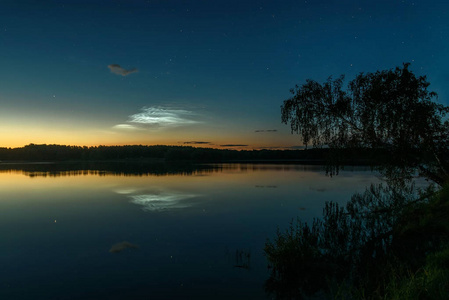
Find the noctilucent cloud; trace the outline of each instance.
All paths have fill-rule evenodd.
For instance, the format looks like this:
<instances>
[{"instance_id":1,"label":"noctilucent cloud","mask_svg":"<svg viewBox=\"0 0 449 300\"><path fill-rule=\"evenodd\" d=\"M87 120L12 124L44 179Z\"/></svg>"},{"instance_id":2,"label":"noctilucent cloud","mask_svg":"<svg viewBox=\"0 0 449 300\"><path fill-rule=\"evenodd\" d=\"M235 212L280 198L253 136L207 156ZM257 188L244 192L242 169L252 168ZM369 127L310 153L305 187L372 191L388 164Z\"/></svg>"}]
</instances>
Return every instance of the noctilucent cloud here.
<instances>
[{"instance_id":1,"label":"noctilucent cloud","mask_svg":"<svg viewBox=\"0 0 449 300\"><path fill-rule=\"evenodd\" d=\"M393 68L409 61L416 75L427 75L431 89L439 94L438 102L448 105L449 55L449 2L436 0L385 0L373 1L287 0L283 1L207 0L197 1L161 0L19 1L8 0L0 2L0 147L17 147L32 143L83 145L163 144L242 149L295 149L301 147L299 136L290 134L290 126L281 123L280 106L290 96L289 89L309 78L320 81L342 74L349 80L359 73Z\"/></svg>"}]
</instances>

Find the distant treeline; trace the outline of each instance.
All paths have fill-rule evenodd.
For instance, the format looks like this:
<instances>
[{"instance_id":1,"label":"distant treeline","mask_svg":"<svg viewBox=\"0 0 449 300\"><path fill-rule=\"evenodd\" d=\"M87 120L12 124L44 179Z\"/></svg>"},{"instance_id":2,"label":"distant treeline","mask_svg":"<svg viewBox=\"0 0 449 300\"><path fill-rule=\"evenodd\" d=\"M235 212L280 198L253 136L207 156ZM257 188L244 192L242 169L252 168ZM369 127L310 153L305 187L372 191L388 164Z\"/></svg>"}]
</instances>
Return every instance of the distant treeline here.
<instances>
[{"instance_id":1,"label":"distant treeline","mask_svg":"<svg viewBox=\"0 0 449 300\"><path fill-rule=\"evenodd\" d=\"M83 146L49 145L45 145L30 144L23 147L15 148L0 148L0 161L82 161L127 160L184 161L211 162L246 161L288 160L311 161L320 162L328 159L329 149L289 150L236 150L205 148L198 148L187 146L166 146L162 145L150 146L139 145L117 146L95 146L91 147ZM356 154L347 155L347 157L351 157L350 162L366 162L371 156L368 150L359 150Z\"/></svg>"}]
</instances>

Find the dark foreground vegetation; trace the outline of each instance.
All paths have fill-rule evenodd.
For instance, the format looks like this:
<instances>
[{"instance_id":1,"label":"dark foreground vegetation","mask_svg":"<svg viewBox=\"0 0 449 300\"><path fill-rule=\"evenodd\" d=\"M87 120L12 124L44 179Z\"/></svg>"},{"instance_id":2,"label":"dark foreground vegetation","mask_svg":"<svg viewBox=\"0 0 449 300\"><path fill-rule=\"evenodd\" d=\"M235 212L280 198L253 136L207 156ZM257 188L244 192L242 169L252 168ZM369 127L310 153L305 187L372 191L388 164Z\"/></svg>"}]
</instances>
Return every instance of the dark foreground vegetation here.
<instances>
[{"instance_id":1,"label":"dark foreground vegetation","mask_svg":"<svg viewBox=\"0 0 449 300\"><path fill-rule=\"evenodd\" d=\"M331 78L323 84L310 80L292 90L293 97L283 102L282 111L283 122L291 124L292 132L299 133L305 145L309 143L316 147L329 147L334 155L328 170L331 174L337 172L348 149L365 147L375 152L382 151L376 168L383 176L385 183L368 187L364 193L355 194L344 208L333 202L327 203L323 211L323 218L315 219L312 224L305 224L300 220L292 221L290 228L284 232L279 231L276 237L266 243L265 252L272 271L270 279L266 283L266 290L280 299L300 299L315 295L332 299L448 299L449 291L449 123L446 118L449 108L433 102L436 94L427 90L429 84L424 77L417 77L409 69L409 65L405 63L402 68L358 75L343 89L344 76L335 80ZM417 176L428 181L428 185L417 188L413 179Z\"/></svg>"},{"instance_id":2,"label":"dark foreground vegetation","mask_svg":"<svg viewBox=\"0 0 449 300\"><path fill-rule=\"evenodd\" d=\"M277 160L282 161L291 160L305 162L311 162L321 163L329 159L331 152L327 149L291 150L228 150L209 148L198 148L186 146L164 146L160 145L156 146L133 145L123 146L103 146L87 147L59 145L41 145L31 144L18 148L0 148L0 160L4 162L13 161L45 161L57 162L70 161L109 161L118 160L169 161L218 162L241 161L264 161ZM376 160L371 151L366 149L357 149L346 153L346 164L364 164L375 163Z\"/></svg>"}]
</instances>

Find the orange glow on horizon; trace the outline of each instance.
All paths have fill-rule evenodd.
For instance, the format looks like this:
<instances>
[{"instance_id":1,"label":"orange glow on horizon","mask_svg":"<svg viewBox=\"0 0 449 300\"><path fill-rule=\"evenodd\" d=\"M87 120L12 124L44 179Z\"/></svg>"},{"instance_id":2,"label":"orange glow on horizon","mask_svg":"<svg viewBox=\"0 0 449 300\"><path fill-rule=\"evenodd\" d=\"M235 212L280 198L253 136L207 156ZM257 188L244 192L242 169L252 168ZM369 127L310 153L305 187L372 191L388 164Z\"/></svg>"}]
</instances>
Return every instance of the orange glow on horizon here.
<instances>
[{"instance_id":1,"label":"orange glow on horizon","mask_svg":"<svg viewBox=\"0 0 449 300\"><path fill-rule=\"evenodd\" d=\"M271 149L291 149L291 145L298 145L299 140L297 136L293 136L290 143L283 141L266 141L258 139L249 138L244 142L240 142L240 138L233 140L216 139L212 142L192 139L192 141L182 141L178 138L174 138L152 139L150 142L149 139L136 139L132 137L128 137L128 139L116 139L94 136L87 136L84 138L77 136L68 137L67 135L61 134L57 136L36 138L28 138L21 136L10 136L5 138L4 134L0 147L5 148L20 148L30 144L42 145L43 144L51 145L84 146L90 147L101 146L116 146L135 145L154 146L158 145L171 146L189 146L197 148L229 149L234 150L248 150Z\"/></svg>"}]
</instances>

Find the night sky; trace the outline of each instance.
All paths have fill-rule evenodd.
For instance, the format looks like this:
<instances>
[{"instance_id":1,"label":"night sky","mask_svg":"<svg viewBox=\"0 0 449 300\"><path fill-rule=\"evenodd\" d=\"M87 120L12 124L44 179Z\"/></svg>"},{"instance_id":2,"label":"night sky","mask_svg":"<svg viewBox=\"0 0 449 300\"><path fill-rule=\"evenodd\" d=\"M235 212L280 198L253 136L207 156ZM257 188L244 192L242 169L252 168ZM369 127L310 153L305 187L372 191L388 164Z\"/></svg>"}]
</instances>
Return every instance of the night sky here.
<instances>
[{"instance_id":1,"label":"night sky","mask_svg":"<svg viewBox=\"0 0 449 300\"><path fill-rule=\"evenodd\" d=\"M301 146L299 136L290 134L290 126L281 124L280 105L290 96L289 89L309 78L321 81L344 73L349 80L359 73L393 68L409 61L416 75L427 75L431 89L439 94L438 102L448 105L449 57L449 1L424 0L338 1L281 1L207 0L201 1L139 0L3 1L0 6L0 147L19 147L30 143L41 144L94 145L161 144L243 149L278 148L297 148Z\"/></svg>"}]
</instances>

